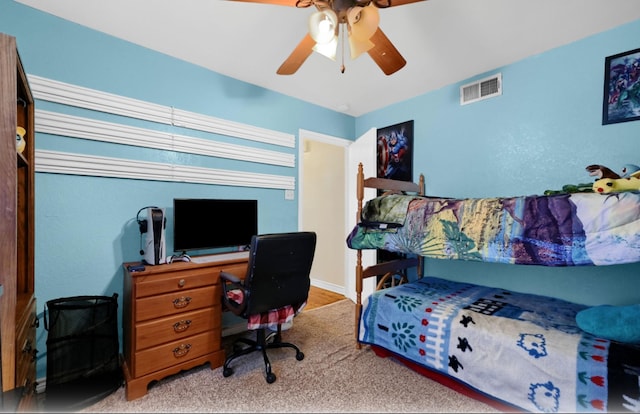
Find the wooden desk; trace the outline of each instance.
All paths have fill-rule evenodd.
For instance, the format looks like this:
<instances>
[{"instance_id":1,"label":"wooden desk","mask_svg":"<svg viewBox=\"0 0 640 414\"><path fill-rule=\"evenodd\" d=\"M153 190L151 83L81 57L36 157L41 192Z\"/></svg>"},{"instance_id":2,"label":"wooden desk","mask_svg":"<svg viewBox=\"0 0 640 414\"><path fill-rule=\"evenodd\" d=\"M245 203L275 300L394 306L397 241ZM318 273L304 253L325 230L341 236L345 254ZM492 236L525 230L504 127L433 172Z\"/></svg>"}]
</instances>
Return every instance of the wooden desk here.
<instances>
[{"instance_id":1,"label":"wooden desk","mask_svg":"<svg viewBox=\"0 0 640 414\"><path fill-rule=\"evenodd\" d=\"M225 357L221 344L221 287L219 275L222 270L244 278L247 268L248 258L232 258L208 263L178 262L147 267L142 272L130 272L126 267L139 263L124 263L123 300L123 344L124 358L123 369L126 382L126 399L131 400L145 396L149 383L208 362L213 370L222 365Z\"/></svg>"}]
</instances>

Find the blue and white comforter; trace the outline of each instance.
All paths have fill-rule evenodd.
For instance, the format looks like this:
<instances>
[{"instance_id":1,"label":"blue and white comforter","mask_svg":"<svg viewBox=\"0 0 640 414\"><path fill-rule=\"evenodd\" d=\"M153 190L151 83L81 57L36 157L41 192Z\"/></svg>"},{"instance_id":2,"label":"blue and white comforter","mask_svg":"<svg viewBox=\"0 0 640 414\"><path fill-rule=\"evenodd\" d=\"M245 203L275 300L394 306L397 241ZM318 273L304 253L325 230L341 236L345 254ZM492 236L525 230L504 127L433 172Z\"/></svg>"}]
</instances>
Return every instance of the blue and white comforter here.
<instances>
[{"instance_id":1,"label":"blue and white comforter","mask_svg":"<svg viewBox=\"0 0 640 414\"><path fill-rule=\"evenodd\" d=\"M452 281L431 277L426 277L414 282L375 292L365 301L358 333L359 342L378 346L419 365L454 378L496 399L532 412L640 412L640 347L618 343L595 337L580 330L574 318L585 306L553 298Z\"/></svg>"}]
</instances>

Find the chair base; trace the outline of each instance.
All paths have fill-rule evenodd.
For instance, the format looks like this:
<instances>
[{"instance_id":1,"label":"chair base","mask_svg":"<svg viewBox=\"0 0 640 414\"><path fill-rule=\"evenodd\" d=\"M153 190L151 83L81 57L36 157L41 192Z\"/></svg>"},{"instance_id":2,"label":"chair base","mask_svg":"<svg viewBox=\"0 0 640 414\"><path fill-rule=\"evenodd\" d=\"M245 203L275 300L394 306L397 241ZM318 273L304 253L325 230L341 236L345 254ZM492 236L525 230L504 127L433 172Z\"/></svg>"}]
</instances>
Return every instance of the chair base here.
<instances>
[{"instance_id":1,"label":"chair base","mask_svg":"<svg viewBox=\"0 0 640 414\"><path fill-rule=\"evenodd\" d=\"M263 356L265 367L265 375L267 383L271 383L275 382L276 378L275 374L271 371L271 365L267 353L267 349L280 348L288 347L296 350L296 360L300 361L304 359L304 354L296 345L286 342L281 342L281 329L266 336L266 329L258 329L256 332L256 341L242 337L238 339L233 343L234 353L227 357L223 366L223 376L228 377L233 374L233 370L230 366L232 361L241 356L249 354L255 351L261 351ZM248 346L243 348L239 348L239 342Z\"/></svg>"}]
</instances>

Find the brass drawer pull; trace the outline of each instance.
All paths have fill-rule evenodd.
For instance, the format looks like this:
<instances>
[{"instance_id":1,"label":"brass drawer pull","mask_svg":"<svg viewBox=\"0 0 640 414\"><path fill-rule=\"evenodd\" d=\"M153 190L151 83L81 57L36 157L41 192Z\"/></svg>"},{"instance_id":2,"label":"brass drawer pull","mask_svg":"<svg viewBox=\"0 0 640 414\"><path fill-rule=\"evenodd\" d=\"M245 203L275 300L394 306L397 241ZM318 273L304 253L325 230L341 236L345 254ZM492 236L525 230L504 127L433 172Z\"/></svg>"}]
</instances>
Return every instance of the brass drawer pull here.
<instances>
[{"instance_id":1,"label":"brass drawer pull","mask_svg":"<svg viewBox=\"0 0 640 414\"><path fill-rule=\"evenodd\" d=\"M183 287L184 287L186 283L185 279L180 279L178 283L178 287L182 288Z\"/></svg>"},{"instance_id":2,"label":"brass drawer pull","mask_svg":"<svg viewBox=\"0 0 640 414\"><path fill-rule=\"evenodd\" d=\"M174 357L178 358L181 357L185 356L189 351L191 347L191 344L181 344L180 346L176 347L173 351Z\"/></svg>"},{"instance_id":3,"label":"brass drawer pull","mask_svg":"<svg viewBox=\"0 0 640 414\"><path fill-rule=\"evenodd\" d=\"M180 321L175 323L173 326L174 331L178 333L181 332L182 332L189 328L190 324L191 324L191 320L182 320Z\"/></svg>"},{"instance_id":4,"label":"brass drawer pull","mask_svg":"<svg viewBox=\"0 0 640 414\"><path fill-rule=\"evenodd\" d=\"M190 302L193 299L190 297L179 297L181 298L176 298L173 302L174 307L177 308L183 308L187 306Z\"/></svg>"}]
</instances>

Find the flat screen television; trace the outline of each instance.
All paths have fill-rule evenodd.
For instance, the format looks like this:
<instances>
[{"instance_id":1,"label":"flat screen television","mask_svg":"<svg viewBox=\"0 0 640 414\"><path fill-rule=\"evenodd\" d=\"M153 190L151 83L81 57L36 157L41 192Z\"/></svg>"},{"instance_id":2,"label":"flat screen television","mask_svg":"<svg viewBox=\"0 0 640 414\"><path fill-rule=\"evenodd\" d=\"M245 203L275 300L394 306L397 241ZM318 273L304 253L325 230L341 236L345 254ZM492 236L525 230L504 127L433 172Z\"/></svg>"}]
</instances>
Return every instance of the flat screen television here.
<instances>
[{"instance_id":1,"label":"flat screen television","mask_svg":"<svg viewBox=\"0 0 640 414\"><path fill-rule=\"evenodd\" d=\"M174 209L173 246L175 252L182 252L231 247L242 247L250 245L252 236L257 234L258 226L257 207L257 200L217 199L174 199L173 204Z\"/></svg>"}]
</instances>

